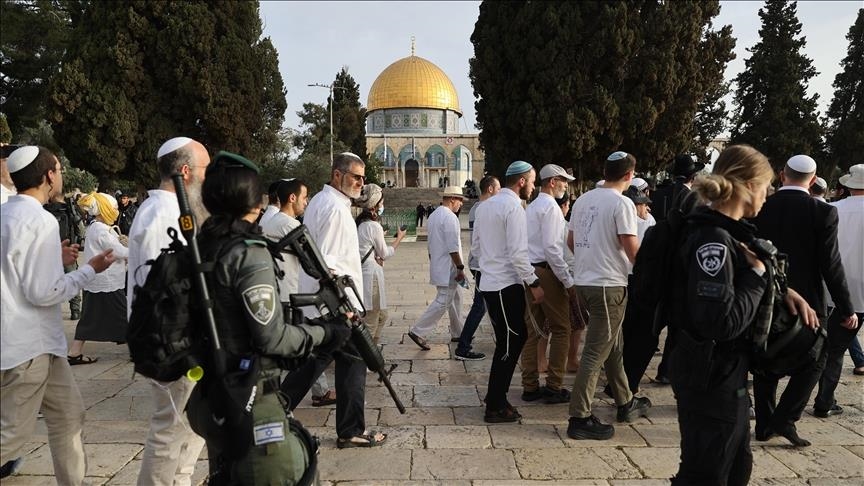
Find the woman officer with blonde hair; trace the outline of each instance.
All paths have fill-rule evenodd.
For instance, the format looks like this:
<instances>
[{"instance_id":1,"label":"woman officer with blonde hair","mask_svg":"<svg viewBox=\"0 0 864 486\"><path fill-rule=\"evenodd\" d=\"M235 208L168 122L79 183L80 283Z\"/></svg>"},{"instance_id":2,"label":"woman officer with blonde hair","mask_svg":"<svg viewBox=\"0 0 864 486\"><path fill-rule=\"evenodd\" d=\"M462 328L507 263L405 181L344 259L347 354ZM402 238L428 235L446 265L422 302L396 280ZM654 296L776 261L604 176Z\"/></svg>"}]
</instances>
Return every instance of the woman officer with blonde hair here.
<instances>
[{"instance_id":1,"label":"woman officer with blonde hair","mask_svg":"<svg viewBox=\"0 0 864 486\"><path fill-rule=\"evenodd\" d=\"M674 317L680 339L672 357L671 381L677 400L679 425L681 436L681 464L672 484L702 484L747 485L752 468L752 456L750 448L747 378L753 346L749 332L764 292L769 284L765 266L747 246L753 241L756 228L744 219L754 217L761 210L774 174L766 157L754 148L744 145L733 145L723 151L715 163L712 174L698 177L692 187L706 205L695 209L687 219L689 225L678 255L678 285L676 302L680 303ZM797 293L790 289L786 302L809 323L815 321L815 313Z\"/></svg>"}]
</instances>

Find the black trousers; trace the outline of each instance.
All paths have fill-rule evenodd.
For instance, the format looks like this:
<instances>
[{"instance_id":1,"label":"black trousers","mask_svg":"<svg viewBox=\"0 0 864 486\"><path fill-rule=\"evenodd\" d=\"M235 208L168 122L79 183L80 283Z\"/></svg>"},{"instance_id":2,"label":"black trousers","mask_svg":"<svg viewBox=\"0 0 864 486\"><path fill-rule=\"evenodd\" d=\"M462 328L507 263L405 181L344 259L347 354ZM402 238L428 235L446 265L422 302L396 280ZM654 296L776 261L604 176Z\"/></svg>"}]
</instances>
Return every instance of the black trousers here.
<instances>
[{"instance_id":1,"label":"black trousers","mask_svg":"<svg viewBox=\"0 0 864 486\"><path fill-rule=\"evenodd\" d=\"M790 379L778 402L776 399L777 383L785 376L771 373L753 373L753 393L756 422L756 430L762 430L783 428L789 425L794 425L800 418L812 392L822 375L825 364L825 354L823 351L821 359L815 361L809 361L789 375ZM823 318L822 325L826 325Z\"/></svg>"},{"instance_id":2,"label":"black trousers","mask_svg":"<svg viewBox=\"0 0 864 486\"><path fill-rule=\"evenodd\" d=\"M690 407L686 397L678 396L678 418L681 437L681 461L677 475L670 481L674 485L701 485L744 486L748 484L752 469L752 453L750 447L749 422L749 402L746 393L738 400L734 422L709 415L700 406Z\"/></svg>"},{"instance_id":3,"label":"black trousers","mask_svg":"<svg viewBox=\"0 0 864 486\"><path fill-rule=\"evenodd\" d=\"M846 316L839 316L835 310L828 319L827 359L824 370L818 383L818 390L813 409L828 411L835 402L834 393L838 385L842 370L844 354L849 346L856 337L864 319L864 313L856 313L859 321L859 326L853 330L847 329L840 324L841 319Z\"/></svg>"},{"instance_id":4,"label":"black trousers","mask_svg":"<svg viewBox=\"0 0 864 486\"><path fill-rule=\"evenodd\" d=\"M525 312L526 308L525 291L523 285L511 285L499 291L484 291L483 296L496 338L496 345L490 371L486 401L486 410L495 411L503 409L508 405L507 397L513 374L526 339Z\"/></svg>"},{"instance_id":5,"label":"black trousers","mask_svg":"<svg viewBox=\"0 0 864 486\"><path fill-rule=\"evenodd\" d=\"M653 317L654 309L639 302L639 298L632 293L632 286L628 286L629 297L624 320L622 324L623 346L623 363L628 382L629 388L634 395L638 390L641 378L645 373L658 345L658 336L653 333Z\"/></svg>"},{"instance_id":6,"label":"black trousers","mask_svg":"<svg viewBox=\"0 0 864 486\"><path fill-rule=\"evenodd\" d=\"M292 410L300 403L322 372L328 367L331 362L335 361L336 419L336 430L339 438L348 439L362 434L365 430L365 416L364 412L365 400L366 366L363 361L342 352L337 351L331 355L327 354L316 356L307 360L296 369L286 376L281 385L281 390L290 400L290 406ZM349 343L345 345L351 354L357 354Z\"/></svg>"}]
</instances>

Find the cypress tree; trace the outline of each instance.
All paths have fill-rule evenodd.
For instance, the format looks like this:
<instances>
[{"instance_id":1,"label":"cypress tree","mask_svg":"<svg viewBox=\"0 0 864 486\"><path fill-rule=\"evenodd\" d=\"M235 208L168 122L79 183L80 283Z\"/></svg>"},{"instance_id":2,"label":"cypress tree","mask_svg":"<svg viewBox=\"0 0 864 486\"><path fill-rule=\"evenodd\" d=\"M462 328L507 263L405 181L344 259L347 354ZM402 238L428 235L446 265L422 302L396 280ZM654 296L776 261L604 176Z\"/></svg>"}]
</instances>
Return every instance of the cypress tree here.
<instances>
[{"instance_id":1,"label":"cypress tree","mask_svg":"<svg viewBox=\"0 0 864 486\"><path fill-rule=\"evenodd\" d=\"M847 55L841 62L843 70L836 75L833 85L835 92L827 113L830 125L827 131L827 145L831 163L846 171L852 165L860 162L864 149L864 9L859 9L856 21L846 36L849 43Z\"/></svg>"},{"instance_id":2,"label":"cypress tree","mask_svg":"<svg viewBox=\"0 0 864 486\"><path fill-rule=\"evenodd\" d=\"M710 90L722 91L722 72L734 46L729 29L711 30L711 19L719 13L719 2L641 0L632 2L483 2L472 38L475 50L470 66L481 144L485 150L487 167L494 173L516 158L531 161L538 167L549 162L573 167L580 179L599 177L604 157L618 148L636 154L641 171L664 165L674 154L692 146L695 133L693 127L699 104ZM714 111L705 117L718 116Z\"/></svg>"},{"instance_id":3,"label":"cypress tree","mask_svg":"<svg viewBox=\"0 0 864 486\"><path fill-rule=\"evenodd\" d=\"M134 3L86 2L73 30L63 66L52 87L50 105L50 118L58 141L74 164L95 174L104 183L120 175L146 185L155 184L157 177L153 160L158 147L165 139L180 135L190 136L215 149L233 150L258 160L270 152L286 106L276 53L268 39L263 40L257 2L206 1L170 2L148 0Z\"/></svg>"},{"instance_id":4,"label":"cypress tree","mask_svg":"<svg viewBox=\"0 0 864 486\"><path fill-rule=\"evenodd\" d=\"M800 35L801 25L797 18L797 3L783 0L767 0L759 12L762 23L759 33L760 41L748 51L752 54L745 62L745 70L736 77L737 87L734 100L736 107L731 138L733 143L744 143L752 145L766 155L775 167L780 168L790 156L797 154L810 154L821 164L825 161L820 157L822 130L816 112L818 93L808 98L807 93L808 81L817 74L811 60L801 52L807 40Z\"/></svg>"}]
</instances>

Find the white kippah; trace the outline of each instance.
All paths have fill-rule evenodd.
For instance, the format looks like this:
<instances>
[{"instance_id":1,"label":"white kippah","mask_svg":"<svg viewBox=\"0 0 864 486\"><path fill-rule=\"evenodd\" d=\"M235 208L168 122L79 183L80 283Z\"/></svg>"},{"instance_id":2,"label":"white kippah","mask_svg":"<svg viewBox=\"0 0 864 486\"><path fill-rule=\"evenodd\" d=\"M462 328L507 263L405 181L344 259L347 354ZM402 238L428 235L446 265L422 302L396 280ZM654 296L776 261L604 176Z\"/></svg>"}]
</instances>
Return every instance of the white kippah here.
<instances>
[{"instance_id":1,"label":"white kippah","mask_svg":"<svg viewBox=\"0 0 864 486\"><path fill-rule=\"evenodd\" d=\"M175 137L165 142L158 150L157 155L157 159L182 147L193 141L191 138L185 137Z\"/></svg>"},{"instance_id":2,"label":"white kippah","mask_svg":"<svg viewBox=\"0 0 864 486\"><path fill-rule=\"evenodd\" d=\"M12 152L7 160L7 166L10 173L14 173L24 168L34 161L39 153L39 148L36 146L22 146Z\"/></svg>"},{"instance_id":3,"label":"white kippah","mask_svg":"<svg viewBox=\"0 0 864 486\"><path fill-rule=\"evenodd\" d=\"M815 160L809 156L805 155L795 155L788 160L786 164L789 168L801 173L815 173L817 166Z\"/></svg>"},{"instance_id":4,"label":"white kippah","mask_svg":"<svg viewBox=\"0 0 864 486\"><path fill-rule=\"evenodd\" d=\"M641 178L633 178L630 185L636 187L639 191L646 189L648 186L648 182Z\"/></svg>"},{"instance_id":5,"label":"white kippah","mask_svg":"<svg viewBox=\"0 0 864 486\"><path fill-rule=\"evenodd\" d=\"M827 182L825 179L821 177L817 177L815 182L814 184L818 186L824 190L827 189Z\"/></svg>"}]
</instances>

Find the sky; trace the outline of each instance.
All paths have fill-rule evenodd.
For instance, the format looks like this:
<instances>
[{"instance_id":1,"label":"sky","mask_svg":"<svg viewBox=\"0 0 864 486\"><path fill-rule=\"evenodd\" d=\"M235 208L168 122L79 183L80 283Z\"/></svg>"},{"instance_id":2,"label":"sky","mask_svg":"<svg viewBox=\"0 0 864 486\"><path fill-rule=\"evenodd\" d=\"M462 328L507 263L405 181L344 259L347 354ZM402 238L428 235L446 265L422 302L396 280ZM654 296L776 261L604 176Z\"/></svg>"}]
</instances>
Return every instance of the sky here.
<instances>
[{"instance_id":1,"label":"sky","mask_svg":"<svg viewBox=\"0 0 864 486\"><path fill-rule=\"evenodd\" d=\"M265 35L270 37L279 54L280 69L287 92L286 126L297 129L300 121L296 114L305 102L326 103L328 92L326 88L306 86L313 83L330 84L344 65L360 87L360 101L365 106L369 89L379 73L392 63L410 55L412 35L415 39L416 55L434 63L448 75L456 88L463 115L460 125L461 133L476 133L473 90L469 78L469 60L474 54L470 40L479 12L479 2L459 1L386 1L380 2L340 1L283 1L261 0L260 9ZM820 74L810 80L809 94L819 93L819 110L823 115L833 95L832 83L849 46L845 37L863 3L862 1L798 1L798 16L807 44L804 51ZM721 2L721 12L714 22L715 28L729 23L737 40L735 50L737 58L727 65L726 79L731 80L742 70L749 53L745 50L756 44L761 23L757 13L763 2ZM732 109L731 94L727 99L727 107Z\"/></svg>"}]
</instances>

